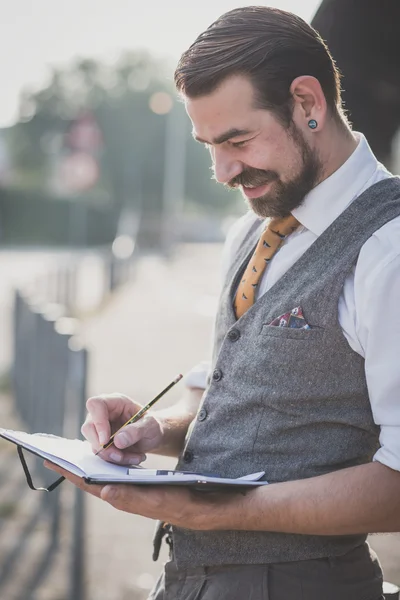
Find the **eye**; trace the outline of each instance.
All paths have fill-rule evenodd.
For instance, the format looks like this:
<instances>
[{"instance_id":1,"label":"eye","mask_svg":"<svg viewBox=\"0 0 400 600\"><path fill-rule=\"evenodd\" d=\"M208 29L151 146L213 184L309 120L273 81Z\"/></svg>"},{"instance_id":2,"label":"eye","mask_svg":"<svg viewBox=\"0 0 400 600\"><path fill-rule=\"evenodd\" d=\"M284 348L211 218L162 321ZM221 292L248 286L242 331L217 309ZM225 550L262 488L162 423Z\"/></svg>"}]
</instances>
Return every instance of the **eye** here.
<instances>
[{"instance_id":1,"label":"eye","mask_svg":"<svg viewBox=\"0 0 400 600\"><path fill-rule=\"evenodd\" d=\"M250 140L242 140L244 141L232 142L231 141L231 145L236 148L240 148L244 147L244 145Z\"/></svg>"}]
</instances>

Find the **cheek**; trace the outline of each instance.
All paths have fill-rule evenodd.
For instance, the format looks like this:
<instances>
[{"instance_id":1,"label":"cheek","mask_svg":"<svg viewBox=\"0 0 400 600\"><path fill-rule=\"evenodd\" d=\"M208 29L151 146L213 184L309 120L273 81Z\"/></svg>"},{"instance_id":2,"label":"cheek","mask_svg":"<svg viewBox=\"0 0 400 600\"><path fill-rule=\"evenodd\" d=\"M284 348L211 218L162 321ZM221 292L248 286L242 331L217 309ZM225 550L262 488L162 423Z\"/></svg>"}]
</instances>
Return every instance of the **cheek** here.
<instances>
[{"instance_id":1,"label":"cheek","mask_svg":"<svg viewBox=\"0 0 400 600\"><path fill-rule=\"evenodd\" d=\"M264 147L259 148L255 148L243 149L240 156L240 162L247 167L260 170L276 170L276 166L280 163L277 160L277 156L275 151L268 150Z\"/></svg>"},{"instance_id":2,"label":"cheek","mask_svg":"<svg viewBox=\"0 0 400 600\"><path fill-rule=\"evenodd\" d=\"M270 145L264 144L256 148L249 149L243 157L243 162L250 167L258 169L274 171L279 174L283 174L288 171L288 169L292 170L294 163L293 149L288 146L287 144L276 141L275 143Z\"/></svg>"},{"instance_id":3,"label":"cheek","mask_svg":"<svg viewBox=\"0 0 400 600\"><path fill-rule=\"evenodd\" d=\"M281 180L289 180L297 176L301 173L303 166L303 160L301 154L295 149L291 146L288 145L286 146L283 145L277 152L276 157L277 169L281 175Z\"/></svg>"}]
</instances>

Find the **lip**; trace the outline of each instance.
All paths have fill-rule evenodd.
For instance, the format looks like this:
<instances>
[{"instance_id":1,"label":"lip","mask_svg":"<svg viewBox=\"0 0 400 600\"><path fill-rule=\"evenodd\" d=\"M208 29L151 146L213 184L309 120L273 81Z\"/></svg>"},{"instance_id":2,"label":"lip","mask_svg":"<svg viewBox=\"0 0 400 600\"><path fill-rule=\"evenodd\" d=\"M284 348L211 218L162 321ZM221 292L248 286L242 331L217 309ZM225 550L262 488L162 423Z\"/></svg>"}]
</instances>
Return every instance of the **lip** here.
<instances>
[{"instance_id":1,"label":"lip","mask_svg":"<svg viewBox=\"0 0 400 600\"><path fill-rule=\"evenodd\" d=\"M247 198L258 198L264 195L270 187L271 183L268 183L263 185L253 188L246 187L242 185L241 187L244 194Z\"/></svg>"}]
</instances>

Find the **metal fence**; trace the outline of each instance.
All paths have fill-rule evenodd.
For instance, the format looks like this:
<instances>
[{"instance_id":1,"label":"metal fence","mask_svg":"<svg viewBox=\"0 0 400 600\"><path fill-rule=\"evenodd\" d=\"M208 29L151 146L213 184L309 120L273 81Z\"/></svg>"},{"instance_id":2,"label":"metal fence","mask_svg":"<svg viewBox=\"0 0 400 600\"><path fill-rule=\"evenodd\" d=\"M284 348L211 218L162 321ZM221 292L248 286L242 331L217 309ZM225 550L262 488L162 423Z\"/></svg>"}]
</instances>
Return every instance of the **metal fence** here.
<instances>
[{"instance_id":1,"label":"metal fence","mask_svg":"<svg viewBox=\"0 0 400 600\"><path fill-rule=\"evenodd\" d=\"M116 239L112 248L103 248L93 251L78 251L55 255L52 265L34 279L26 289L35 296L42 299L47 303L59 304L63 306L68 314L81 316L101 308L114 291L132 279L137 261L137 252L134 245L133 239L127 236L121 236Z\"/></svg>"},{"instance_id":2,"label":"metal fence","mask_svg":"<svg viewBox=\"0 0 400 600\"><path fill-rule=\"evenodd\" d=\"M91 297L91 309L100 307L113 292L132 278L136 261L135 238L126 234L117 238L111 248L99 249L95 252L55 254L54 268L50 268L23 289L16 291L14 300L12 385L15 411L20 427L29 432L44 432L71 438L80 437L80 427L84 419L88 370L88 353L79 341L79 320L70 316L85 313L85 302L81 300L97 285L96 295ZM0 547L0 598L4 598L9 582L21 578L21 563L29 574L22 582L17 592L12 593L12 600L34 600L53 573L57 572L57 587L62 589L62 600L85 600L85 515L84 494L77 489L62 485L49 494L30 492L29 501L24 498L20 504L33 504L20 519L18 529L12 532L12 542L6 544L6 550ZM32 472L39 485L47 487L54 478L54 473L43 468L42 461L33 457L27 457L32 464ZM26 486L20 465L16 465L14 470L21 474L14 492L17 496L22 495ZM3 476L0 469L0 490L10 486L8 475ZM41 531L41 543L36 543L37 533ZM4 531L3 539L11 536Z\"/></svg>"},{"instance_id":3,"label":"metal fence","mask_svg":"<svg viewBox=\"0 0 400 600\"><path fill-rule=\"evenodd\" d=\"M127 218L121 219L123 226L112 246L89 251L67 251L55 253L51 264L45 265L42 274L28 282L24 289L15 291L13 321L13 347L12 380L14 411L18 428L31 432L45 432L70 438L81 437L80 428L86 413L88 366L88 353L79 340L79 321L76 317L100 308L114 291L132 278L137 257L136 237L139 220L137 216L128 223ZM7 460L0 468L0 496L5 494L17 509L16 518L3 519L0 512L0 599L5 600L33 600L44 595L59 600L85 600L85 511L84 494L71 486L61 485L50 493L32 492L27 486L22 469L15 454L14 462ZM44 468L41 460L26 453L35 485L48 486L56 477L54 473Z\"/></svg>"},{"instance_id":4,"label":"metal fence","mask_svg":"<svg viewBox=\"0 0 400 600\"><path fill-rule=\"evenodd\" d=\"M78 321L65 316L60 305L51 304L43 305L17 291L15 295L14 314L14 362L12 375L16 413L24 429L33 432L45 432L68 437L78 437L85 413L86 390L88 366L88 354L78 341ZM69 600L85 600L85 540L84 529L85 519L84 494L78 489L66 488L62 486L50 493L38 492L33 508L23 517L13 542L6 552L2 552L0 578L0 597L4 598L3 592L11 578L20 577L21 561L24 561L24 570L31 571L14 600L32 600L54 565L61 544L65 567L60 577L65 583L62 597ZM32 474L37 483L47 486L55 478L55 474L44 469L40 461L32 458ZM42 544L33 544L34 557L27 549L37 531L41 531ZM69 496L66 503L66 491Z\"/></svg>"}]
</instances>

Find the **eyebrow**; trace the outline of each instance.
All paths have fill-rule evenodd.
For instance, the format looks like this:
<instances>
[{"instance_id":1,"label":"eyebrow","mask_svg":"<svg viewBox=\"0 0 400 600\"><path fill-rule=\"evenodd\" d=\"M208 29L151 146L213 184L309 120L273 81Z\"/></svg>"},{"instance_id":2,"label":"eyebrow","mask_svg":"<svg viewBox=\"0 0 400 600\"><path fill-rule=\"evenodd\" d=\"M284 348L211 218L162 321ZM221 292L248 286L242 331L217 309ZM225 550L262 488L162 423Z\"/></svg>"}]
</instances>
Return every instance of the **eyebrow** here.
<instances>
[{"instance_id":1,"label":"eyebrow","mask_svg":"<svg viewBox=\"0 0 400 600\"><path fill-rule=\"evenodd\" d=\"M221 144L233 138L245 135L251 133L249 130L243 129L232 128L219 136L213 139L211 143L215 145ZM201 143L209 144L210 142L204 140L199 137L193 132L193 136L195 140Z\"/></svg>"}]
</instances>

